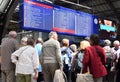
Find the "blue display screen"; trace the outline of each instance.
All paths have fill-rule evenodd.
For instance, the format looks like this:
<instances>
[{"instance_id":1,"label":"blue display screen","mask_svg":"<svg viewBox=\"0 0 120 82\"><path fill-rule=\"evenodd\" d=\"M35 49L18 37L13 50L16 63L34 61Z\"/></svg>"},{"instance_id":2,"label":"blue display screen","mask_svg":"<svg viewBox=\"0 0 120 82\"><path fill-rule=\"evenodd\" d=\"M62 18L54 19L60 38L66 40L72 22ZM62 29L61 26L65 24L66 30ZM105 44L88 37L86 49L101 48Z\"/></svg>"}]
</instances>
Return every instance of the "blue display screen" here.
<instances>
[{"instance_id":1,"label":"blue display screen","mask_svg":"<svg viewBox=\"0 0 120 82\"><path fill-rule=\"evenodd\" d=\"M74 34L75 34L75 11L73 10L67 9L63 7L55 7L53 11L54 13L53 18L54 18L53 22L54 20L54 24L53 29L54 31L63 32Z\"/></svg>"},{"instance_id":2,"label":"blue display screen","mask_svg":"<svg viewBox=\"0 0 120 82\"><path fill-rule=\"evenodd\" d=\"M74 10L59 6L48 4L41 2L38 0L24 0L23 11L23 29L33 30L42 31L56 31L60 33L66 34L70 34L80 36L90 36L90 34L97 33L98 33L98 30L95 29L98 29L98 25L97 21L98 17L91 14L86 13Z\"/></svg>"},{"instance_id":3,"label":"blue display screen","mask_svg":"<svg viewBox=\"0 0 120 82\"><path fill-rule=\"evenodd\" d=\"M52 16L53 14L52 10L53 12L53 7L51 6L49 6L45 4L33 2L29 0L25 0L24 5L24 18L23 16L24 20L24 21L23 25L24 24L23 28L32 29L30 30L34 29L32 30L36 29L34 30L47 30L51 31L53 26L52 23L53 23L52 19L53 21L52 17L53 18Z\"/></svg>"}]
</instances>

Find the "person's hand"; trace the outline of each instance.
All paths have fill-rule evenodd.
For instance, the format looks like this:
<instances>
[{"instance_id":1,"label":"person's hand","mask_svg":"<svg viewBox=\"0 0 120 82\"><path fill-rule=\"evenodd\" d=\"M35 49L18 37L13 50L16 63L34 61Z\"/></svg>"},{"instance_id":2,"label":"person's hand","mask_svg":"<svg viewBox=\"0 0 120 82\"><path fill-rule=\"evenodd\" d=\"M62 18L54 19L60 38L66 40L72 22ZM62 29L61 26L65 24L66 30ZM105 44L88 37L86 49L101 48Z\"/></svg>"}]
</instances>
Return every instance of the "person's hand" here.
<instances>
[{"instance_id":1,"label":"person's hand","mask_svg":"<svg viewBox=\"0 0 120 82\"><path fill-rule=\"evenodd\" d=\"M35 74L33 77L34 80L37 80L38 76L38 74Z\"/></svg>"},{"instance_id":2,"label":"person's hand","mask_svg":"<svg viewBox=\"0 0 120 82\"><path fill-rule=\"evenodd\" d=\"M118 59L116 59L116 63L118 63Z\"/></svg>"},{"instance_id":3,"label":"person's hand","mask_svg":"<svg viewBox=\"0 0 120 82\"><path fill-rule=\"evenodd\" d=\"M33 77L34 80L37 80L38 76L38 69L35 69L35 73Z\"/></svg>"}]
</instances>

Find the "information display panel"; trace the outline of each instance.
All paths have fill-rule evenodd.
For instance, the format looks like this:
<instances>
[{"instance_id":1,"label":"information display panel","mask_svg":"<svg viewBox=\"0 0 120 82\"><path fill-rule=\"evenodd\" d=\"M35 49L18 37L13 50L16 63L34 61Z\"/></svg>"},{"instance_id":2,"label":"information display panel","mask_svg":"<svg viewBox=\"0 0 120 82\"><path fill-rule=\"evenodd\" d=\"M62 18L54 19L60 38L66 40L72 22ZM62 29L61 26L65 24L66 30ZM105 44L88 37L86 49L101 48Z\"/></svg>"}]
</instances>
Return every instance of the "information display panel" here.
<instances>
[{"instance_id":1,"label":"information display panel","mask_svg":"<svg viewBox=\"0 0 120 82\"><path fill-rule=\"evenodd\" d=\"M98 17L91 14L86 13L78 11L63 7L49 4L41 2L37 0L24 0L23 9L23 29L33 30L42 31L56 31L63 34L68 34L80 36L89 36L94 33L98 33L98 22L97 24Z\"/></svg>"},{"instance_id":2,"label":"information display panel","mask_svg":"<svg viewBox=\"0 0 120 82\"><path fill-rule=\"evenodd\" d=\"M62 7L55 7L53 11L54 12L53 16L54 18L53 22L54 20L53 29L54 31L63 32L61 33L65 32L68 33L75 34L75 12L76 11L72 10Z\"/></svg>"},{"instance_id":3,"label":"information display panel","mask_svg":"<svg viewBox=\"0 0 120 82\"><path fill-rule=\"evenodd\" d=\"M76 14L75 27L75 32L77 35L81 35L86 36L87 34L87 36L91 34L92 32L92 25L93 27L92 22L93 22L92 19L92 15L86 13L80 12Z\"/></svg>"},{"instance_id":4,"label":"information display panel","mask_svg":"<svg viewBox=\"0 0 120 82\"><path fill-rule=\"evenodd\" d=\"M34 2L30 0L25 0L24 3L24 18L23 16L24 20L24 23L23 28L33 30L31 29L36 30L47 30L51 31L53 26L52 27L53 22L52 19L53 21L52 17L53 19L52 14L53 16L53 7L45 4L41 3Z\"/></svg>"}]
</instances>

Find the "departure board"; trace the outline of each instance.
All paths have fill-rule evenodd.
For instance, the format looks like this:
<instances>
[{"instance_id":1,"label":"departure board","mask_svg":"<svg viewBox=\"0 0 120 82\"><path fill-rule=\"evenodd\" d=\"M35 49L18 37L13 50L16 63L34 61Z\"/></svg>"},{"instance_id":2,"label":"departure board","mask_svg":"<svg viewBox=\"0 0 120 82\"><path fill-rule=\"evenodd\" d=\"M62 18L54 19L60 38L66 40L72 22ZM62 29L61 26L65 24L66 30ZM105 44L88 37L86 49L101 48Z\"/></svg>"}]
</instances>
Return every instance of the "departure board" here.
<instances>
[{"instance_id":1,"label":"departure board","mask_svg":"<svg viewBox=\"0 0 120 82\"><path fill-rule=\"evenodd\" d=\"M72 10L62 7L55 7L53 11L54 12L53 16L54 20L52 21L54 21L53 28L54 31L63 32L74 34L75 34L75 12L76 11Z\"/></svg>"},{"instance_id":2,"label":"departure board","mask_svg":"<svg viewBox=\"0 0 120 82\"><path fill-rule=\"evenodd\" d=\"M47 30L51 31L53 26L52 23L53 23L52 19L53 21L52 17L53 19L52 14L53 14L52 10L53 12L53 7L51 6L49 6L45 4L34 2L29 0L25 0L24 5L24 28L34 29L32 30L36 29L34 30Z\"/></svg>"},{"instance_id":3,"label":"departure board","mask_svg":"<svg viewBox=\"0 0 120 82\"><path fill-rule=\"evenodd\" d=\"M42 2L39 0L24 0L23 5L23 17L22 15L23 19L23 29L33 30L42 31L55 31L59 33L66 34L68 34L80 36L89 36L94 33L98 33L98 17L91 14L90 14L83 12L67 8L61 6L57 6L55 5Z\"/></svg>"},{"instance_id":4,"label":"departure board","mask_svg":"<svg viewBox=\"0 0 120 82\"><path fill-rule=\"evenodd\" d=\"M86 34L89 35L92 33L92 28L91 30L92 26L92 15L90 14L85 13L81 12L77 13L76 15L75 22L76 20L75 25L75 32L76 34L85 36ZM79 30L78 31L78 29L79 29Z\"/></svg>"}]
</instances>

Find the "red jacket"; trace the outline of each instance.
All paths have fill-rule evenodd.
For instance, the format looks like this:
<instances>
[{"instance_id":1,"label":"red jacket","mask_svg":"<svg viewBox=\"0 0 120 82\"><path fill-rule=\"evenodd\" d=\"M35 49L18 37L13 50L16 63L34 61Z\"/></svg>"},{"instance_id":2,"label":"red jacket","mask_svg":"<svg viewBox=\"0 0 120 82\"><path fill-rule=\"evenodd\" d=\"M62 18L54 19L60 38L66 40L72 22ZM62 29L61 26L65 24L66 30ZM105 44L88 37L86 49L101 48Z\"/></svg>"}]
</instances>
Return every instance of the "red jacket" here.
<instances>
[{"instance_id":1,"label":"red jacket","mask_svg":"<svg viewBox=\"0 0 120 82\"><path fill-rule=\"evenodd\" d=\"M84 65L83 72L83 73L87 72L87 68L89 65L89 69L90 73L94 76L92 77L96 78L102 77L108 74L107 73L105 66L102 64L105 64L106 60L106 55L102 47L95 45L97 46L91 46L86 48L85 51L83 62L83 67ZM101 54L100 56L97 52L99 51Z\"/></svg>"}]
</instances>

